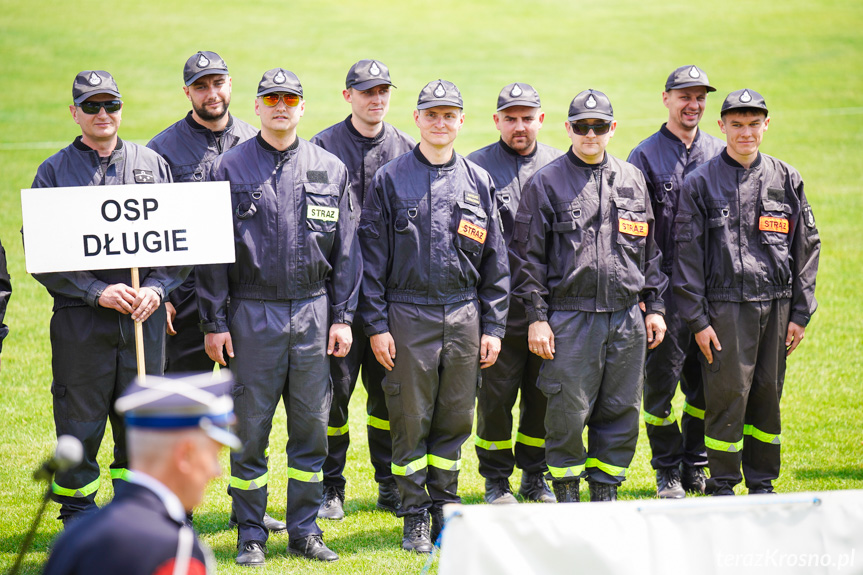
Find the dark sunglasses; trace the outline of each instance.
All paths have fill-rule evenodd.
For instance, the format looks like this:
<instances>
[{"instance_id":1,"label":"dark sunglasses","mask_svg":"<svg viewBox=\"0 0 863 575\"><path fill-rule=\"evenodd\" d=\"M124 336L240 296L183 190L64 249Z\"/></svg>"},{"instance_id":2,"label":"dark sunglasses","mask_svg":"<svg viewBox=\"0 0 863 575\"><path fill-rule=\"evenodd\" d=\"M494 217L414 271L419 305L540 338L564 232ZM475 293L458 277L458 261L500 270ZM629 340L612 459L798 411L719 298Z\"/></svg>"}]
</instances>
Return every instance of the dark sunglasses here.
<instances>
[{"instance_id":1,"label":"dark sunglasses","mask_svg":"<svg viewBox=\"0 0 863 575\"><path fill-rule=\"evenodd\" d=\"M262 95L261 99L267 107L273 107L279 104L280 99L284 101L285 105L289 107L296 107L300 101L300 97L299 95L284 93L285 94L273 93Z\"/></svg>"},{"instance_id":2,"label":"dark sunglasses","mask_svg":"<svg viewBox=\"0 0 863 575\"><path fill-rule=\"evenodd\" d=\"M77 105L85 114L92 115L98 114L101 108L105 109L106 113L111 114L120 111L122 107L122 100L110 100L106 101L94 102L86 101Z\"/></svg>"},{"instance_id":3,"label":"dark sunglasses","mask_svg":"<svg viewBox=\"0 0 863 575\"><path fill-rule=\"evenodd\" d=\"M610 131L612 123L611 121L597 124L591 124L584 122L577 122L571 122L571 128L576 135L585 136L592 130L596 136L606 135Z\"/></svg>"}]
</instances>

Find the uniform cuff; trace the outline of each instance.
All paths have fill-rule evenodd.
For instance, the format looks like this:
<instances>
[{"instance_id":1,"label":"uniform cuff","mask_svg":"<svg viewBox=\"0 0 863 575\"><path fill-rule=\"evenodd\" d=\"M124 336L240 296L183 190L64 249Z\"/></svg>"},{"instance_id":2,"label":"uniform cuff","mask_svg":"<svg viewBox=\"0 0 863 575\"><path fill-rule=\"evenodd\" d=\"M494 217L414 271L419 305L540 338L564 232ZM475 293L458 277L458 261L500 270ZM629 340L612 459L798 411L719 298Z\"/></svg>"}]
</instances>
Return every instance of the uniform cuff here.
<instances>
[{"instance_id":1,"label":"uniform cuff","mask_svg":"<svg viewBox=\"0 0 863 575\"><path fill-rule=\"evenodd\" d=\"M811 318L810 316L805 314L792 312L790 315L790 321L805 328L808 324Z\"/></svg>"},{"instance_id":2,"label":"uniform cuff","mask_svg":"<svg viewBox=\"0 0 863 575\"><path fill-rule=\"evenodd\" d=\"M485 323L482 327L482 334L503 339L505 335L505 325L495 324L489 323Z\"/></svg>"},{"instance_id":3,"label":"uniform cuff","mask_svg":"<svg viewBox=\"0 0 863 575\"><path fill-rule=\"evenodd\" d=\"M385 320L381 320L368 323L364 326L364 332L367 337L369 337L383 333L389 332L388 322Z\"/></svg>"},{"instance_id":4,"label":"uniform cuff","mask_svg":"<svg viewBox=\"0 0 863 575\"><path fill-rule=\"evenodd\" d=\"M547 309L539 309L531 307L526 307L526 312L528 323L529 324L539 321L547 322L548 320Z\"/></svg>"},{"instance_id":5,"label":"uniform cuff","mask_svg":"<svg viewBox=\"0 0 863 575\"><path fill-rule=\"evenodd\" d=\"M215 333L224 333L229 331L226 322L219 321L211 322L206 322L202 321L199 325L200 329L204 334Z\"/></svg>"},{"instance_id":6,"label":"uniform cuff","mask_svg":"<svg viewBox=\"0 0 863 575\"><path fill-rule=\"evenodd\" d=\"M85 302L92 307L97 308L99 307L98 301L104 290L108 287L108 283L98 280L92 283L89 288L85 298Z\"/></svg>"},{"instance_id":7,"label":"uniform cuff","mask_svg":"<svg viewBox=\"0 0 863 575\"><path fill-rule=\"evenodd\" d=\"M333 320L332 321L333 324L344 324L351 325L353 320L353 313L349 312L343 308L340 309L333 307L331 311Z\"/></svg>"},{"instance_id":8,"label":"uniform cuff","mask_svg":"<svg viewBox=\"0 0 863 575\"><path fill-rule=\"evenodd\" d=\"M693 334L697 334L705 329L710 326L710 319L706 316L701 316L695 320L688 322L689 328Z\"/></svg>"}]
</instances>

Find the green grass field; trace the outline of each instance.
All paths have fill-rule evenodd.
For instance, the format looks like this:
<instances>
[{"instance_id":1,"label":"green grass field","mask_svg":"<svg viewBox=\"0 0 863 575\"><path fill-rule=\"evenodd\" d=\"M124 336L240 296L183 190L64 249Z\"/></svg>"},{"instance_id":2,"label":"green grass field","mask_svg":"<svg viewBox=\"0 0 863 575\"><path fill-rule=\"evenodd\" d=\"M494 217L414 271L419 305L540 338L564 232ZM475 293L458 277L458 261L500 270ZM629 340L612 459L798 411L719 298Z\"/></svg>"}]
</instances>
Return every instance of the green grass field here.
<instances>
[{"instance_id":1,"label":"green grass field","mask_svg":"<svg viewBox=\"0 0 863 575\"><path fill-rule=\"evenodd\" d=\"M11 567L43 490L30 479L31 472L50 451L55 439L51 412L49 323L51 302L47 292L25 273L21 236L20 189L29 187L39 163L79 134L68 112L72 79L80 69L106 69L114 74L125 100L121 138L143 143L189 110L181 89L183 63L196 50L214 50L224 57L233 73L233 114L258 126L251 103L261 73L278 65L295 71L303 82L307 104L299 135L305 139L350 113L340 94L348 66L362 58L377 58L389 65L396 86L388 121L417 137L410 115L420 88L431 79L446 78L461 87L467 118L455 150L465 154L498 138L491 117L499 88L513 81L527 81L540 90L547 120L540 139L563 149L568 144L562 124L569 101L581 89L594 88L608 93L620 124L608 151L624 159L633 146L657 129L666 116L660 96L666 75L677 66L694 63L705 69L718 92L710 97L702 128L715 135L720 102L729 91L747 86L764 94L773 117L762 150L794 164L803 175L823 242L817 297L821 305L789 366L784 395L783 472L775 487L785 492L863 488L863 341L861 291L863 216L863 74L863 4L855 0L798 0L661 2L474 1L346 3L329 0L292 4L267 0L210 4L159 0L137 3L32 2L0 0L0 175L0 235L7 250L15 290L5 319L13 331L3 347L0 393L0 571ZM323 523L326 540L342 559L332 566L285 558L286 536L273 536L266 573L419 573L426 560L400 551L401 523L373 509L376 493L364 439L363 392L352 401L347 518L339 524ZM230 506L223 479L212 484L195 524L217 555L220 572L241 572L233 563L237 535L226 528ZM278 517L285 513L284 413L273 426L269 512ZM644 431L622 498L651 497L655 488ZM25 573L38 573L59 527L52 503L25 563ZM471 442L465 448L460 492L468 503L481 503L483 491ZM110 500L110 482L104 472L99 503ZM110 444L105 440L99 461L107 468Z\"/></svg>"}]
</instances>

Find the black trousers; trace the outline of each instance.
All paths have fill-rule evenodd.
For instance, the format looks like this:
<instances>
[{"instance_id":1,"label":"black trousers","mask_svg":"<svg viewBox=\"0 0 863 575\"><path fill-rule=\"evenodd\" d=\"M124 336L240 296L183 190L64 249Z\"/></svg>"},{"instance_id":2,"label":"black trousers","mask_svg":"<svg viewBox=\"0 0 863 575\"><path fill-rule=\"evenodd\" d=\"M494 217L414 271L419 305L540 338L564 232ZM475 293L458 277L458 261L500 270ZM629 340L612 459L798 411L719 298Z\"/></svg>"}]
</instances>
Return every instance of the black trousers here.
<instances>
[{"instance_id":1,"label":"black trousers","mask_svg":"<svg viewBox=\"0 0 863 575\"><path fill-rule=\"evenodd\" d=\"M388 310L389 329L396 346L395 368L386 375L383 384L390 416L393 447L392 470L401 494L401 507L397 516L416 514L431 508L461 501L457 493L461 448L471 432L479 375L480 315L478 302L474 300L444 305L419 305L390 302Z\"/></svg>"},{"instance_id":2,"label":"black trousers","mask_svg":"<svg viewBox=\"0 0 863 575\"><path fill-rule=\"evenodd\" d=\"M703 381L699 359L700 352L690 329L677 312L676 301L670 289L663 296L666 306L665 318L667 329L663 342L656 348L648 351L645 366L644 401L644 418L652 455L651 464L654 469L677 467L681 462L696 467L707 466L707 455L704 443L704 420L705 402ZM685 398L683 412L679 417L673 412L672 403L679 383Z\"/></svg>"},{"instance_id":3,"label":"black trousers","mask_svg":"<svg viewBox=\"0 0 863 575\"><path fill-rule=\"evenodd\" d=\"M114 403L129 386L137 374L134 323L130 315L124 315L112 309L77 306L58 309L52 316L50 328L53 379L52 388L54 418L57 436L68 434L78 438L84 446L84 458L79 466L56 474L52 488L54 500L61 504L60 517L67 517L77 513L96 511L95 498L101 480L97 455L106 427L106 421L110 420L114 443L113 461L110 466L112 480L123 480L128 464L124 421L114 410ZM146 373L160 375L164 362L165 308L161 306L143 324Z\"/></svg>"},{"instance_id":4,"label":"black trousers","mask_svg":"<svg viewBox=\"0 0 863 575\"><path fill-rule=\"evenodd\" d=\"M229 324L235 355L231 363L234 379L234 410L237 418L236 433L243 443L243 451L231 454L230 491L238 522L238 541L243 542L253 540L266 541L269 533L262 523L266 509L268 471L266 454L275 410L281 398L287 413L288 441L287 445L288 477L286 521L290 538L322 534L316 520L322 494L322 468L327 449L326 429L332 394L326 348L329 330L329 304L326 295L310 299L282 301L231 300Z\"/></svg>"},{"instance_id":5,"label":"black trousers","mask_svg":"<svg viewBox=\"0 0 863 575\"><path fill-rule=\"evenodd\" d=\"M759 302L709 302L710 321L722 347L722 351L713 350L714 363L708 364L702 355L702 363L706 394L705 439L711 473L707 486L709 492L735 487L744 476L748 489L770 487L779 474L781 431L780 404L786 368L785 339L789 322L790 299Z\"/></svg>"},{"instance_id":6,"label":"black trousers","mask_svg":"<svg viewBox=\"0 0 863 575\"><path fill-rule=\"evenodd\" d=\"M502 340L501 352L496 363L482 372L482 385L478 392L477 405L477 432L475 441L480 473L485 479L497 479L508 478L513 472L515 466L528 473L545 473L547 469L545 459L545 417L547 401L536 383L542 359L529 351L526 333L513 333ZM518 430L514 444L512 440L513 418L512 411L520 391Z\"/></svg>"},{"instance_id":7,"label":"black trousers","mask_svg":"<svg viewBox=\"0 0 863 575\"><path fill-rule=\"evenodd\" d=\"M346 455L350 440L348 425L348 408L359 374L367 393L367 431L369 452L376 482L391 480L392 444L390 433L390 421L382 386L386 371L376 359L370 347L368 337L364 334L362 318L357 314L352 324L353 343L347 356L342 358L331 356L331 377L333 384L333 398L327 430L328 454L323 468L325 486L334 486L344 489L347 482L343 474L346 463Z\"/></svg>"}]
</instances>

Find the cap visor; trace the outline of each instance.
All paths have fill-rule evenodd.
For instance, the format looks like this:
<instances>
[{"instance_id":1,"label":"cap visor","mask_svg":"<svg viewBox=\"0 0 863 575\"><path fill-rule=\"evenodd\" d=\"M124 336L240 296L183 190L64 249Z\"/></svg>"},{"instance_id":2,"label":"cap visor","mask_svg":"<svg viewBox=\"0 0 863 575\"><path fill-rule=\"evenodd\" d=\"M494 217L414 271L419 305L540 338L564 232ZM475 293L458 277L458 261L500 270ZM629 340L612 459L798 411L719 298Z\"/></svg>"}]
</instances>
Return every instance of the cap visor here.
<instances>
[{"instance_id":1,"label":"cap visor","mask_svg":"<svg viewBox=\"0 0 863 575\"><path fill-rule=\"evenodd\" d=\"M268 88L261 91L256 94L256 98L271 93L287 93L297 95L301 98L303 97L303 93L288 87L274 87L272 88Z\"/></svg>"},{"instance_id":2,"label":"cap visor","mask_svg":"<svg viewBox=\"0 0 863 575\"><path fill-rule=\"evenodd\" d=\"M614 119L613 115L611 115L599 112L583 112L569 117L566 119L570 122L582 119L601 119L606 120L613 121Z\"/></svg>"},{"instance_id":3,"label":"cap visor","mask_svg":"<svg viewBox=\"0 0 863 575\"><path fill-rule=\"evenodd\" d=\"M706 88L707 92L715 92L716 90L715 88L709 85L703 83L695 82L685 83L666 88L666 91L677 89L684 89L684 88L701 86Z\"/></svg>"},{"instance_id":4,"label":"cap visor","mask_svg":"<svg viewBox=\"0 0 863 575\"><path fill-rule=\"evenodd\" d=\"M422 110L431 108L436 107L456 107L463 110L463 104L459 102L455 101L445 100L434 100L429 102L425 102L417 105L417 110Z\"/></svg>"},{"instance_id":5,"label":"cap visor","mask_svg":"<svg viewBox=\"0 0 863 575\"><path fill-rule=\"evenodd\" d=\"M358 82L348 87L362 91L373 87L383 85L387 85L396 88L396 86L390 82L385 80L376 79L372 80L368 80L363 82Z\"/></svg>"},{"instance_id":6,"label":"cap visor","mask_svg":"<svg viewBox=\"0 0 863 575\"><path fill-rule=\"evenodd\" d=\"M201 71L191 77L190 79L186 80L185 85L188 86L195 82L198 79L204 76L209 75L228 75L229 73L227 69L208 69Z\"/></svg>"},{"instance_id":7,"label":"cap visor","mask_svg":"<svg viewBox=\"0 0 863 575\"><path fill-rule=\"evenodd\" d=\"M542 106L535 101L519 100L514 100L501 107L497 108L497 111L501 111L511 107L519 106L535 108L539 108Z\"/></svg>"},{"instance_id":8,"label":"cap visor","mask_svg":"<svg viewBox=\"0 0 863 575\"><path fill-rule=\"evenodd\" d=\"M96 95L103 94L108 94L120 98L122 97L118 91L107 89L100 90L96 90L85 93L73 101L77 105Z\"/></svg>"},{"instance_id":9,"label":"cap visor","mask_svg":"<svg viewBox=\"0 0 863 575\"><path fill-rule=\"evenodd\" d=\"M238 437L226 429L215 425L204 425L206 426L201 426L207 436L215 441L228 447L233 451L239 451L242 447L242 443Z\"/></svg>"}]
</instances>

